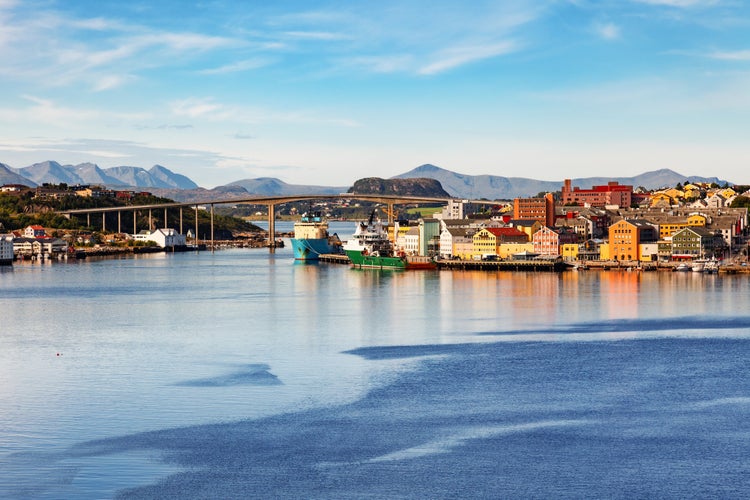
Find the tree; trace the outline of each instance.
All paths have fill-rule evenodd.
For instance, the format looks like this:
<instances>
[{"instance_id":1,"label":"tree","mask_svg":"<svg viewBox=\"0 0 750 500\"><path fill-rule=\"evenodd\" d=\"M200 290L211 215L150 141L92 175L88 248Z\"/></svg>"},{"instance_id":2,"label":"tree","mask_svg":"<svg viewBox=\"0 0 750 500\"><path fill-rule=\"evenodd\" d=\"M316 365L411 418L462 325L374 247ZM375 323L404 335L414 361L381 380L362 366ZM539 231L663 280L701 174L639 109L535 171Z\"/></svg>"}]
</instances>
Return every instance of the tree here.
<instances>
[{"instance_id":1,"label":"tree","mask_svg":"<svg viewBox=\"0 0 750 500\"><path fill-rule=\"evenodd\" d=\"M740 195L735 198L730 205L730 208L750 208L750 197Z\"/></svg>"}]
</instances>

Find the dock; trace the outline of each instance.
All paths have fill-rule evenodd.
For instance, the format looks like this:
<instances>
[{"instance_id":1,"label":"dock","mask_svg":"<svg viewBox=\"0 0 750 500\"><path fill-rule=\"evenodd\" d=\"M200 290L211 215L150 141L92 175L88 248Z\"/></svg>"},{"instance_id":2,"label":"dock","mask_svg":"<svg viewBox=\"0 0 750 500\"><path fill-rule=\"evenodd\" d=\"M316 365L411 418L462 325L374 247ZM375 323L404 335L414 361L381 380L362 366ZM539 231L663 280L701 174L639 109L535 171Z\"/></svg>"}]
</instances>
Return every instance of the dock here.
<instances>
[{"instance_id":1,"label":"dock","mask_svg":"<svg viewBox=\"0 0 750 500\"><path fill-rule=\"evenodd\" d=\"M324 262L340 264L350 264L351 262L348 256L344 254L320 254L319 257L319 261Z\"/></svg>"},{"instance_id":2,"label":"dock","mask_svg":"<svg viewBox=\"0 0 750 500\"><path fill-rule=\"evenodd\" d=\"M572 268L572 266L560 260L512 260L490 261L458 260L437 260L438 269L459 270L505 271L547 272L561 272Z\"/></svg>"},{"instance_id":3,"label":"dock","mask_svg":"<svg viewBox=\"0 0 750 500\"><path fill-rule=\"evenodd\" d=\"M450 259L452 260L436 260L437 269L454 270L509 271L546 272L560 272L572 268L572 266L559 260L547 260L519 261L508 260L502 261L479 261ZM350 260L346 255L334 254L323 254L318 257L321 262L340 264L351 264Z\"/></svg>"}]
</instances>

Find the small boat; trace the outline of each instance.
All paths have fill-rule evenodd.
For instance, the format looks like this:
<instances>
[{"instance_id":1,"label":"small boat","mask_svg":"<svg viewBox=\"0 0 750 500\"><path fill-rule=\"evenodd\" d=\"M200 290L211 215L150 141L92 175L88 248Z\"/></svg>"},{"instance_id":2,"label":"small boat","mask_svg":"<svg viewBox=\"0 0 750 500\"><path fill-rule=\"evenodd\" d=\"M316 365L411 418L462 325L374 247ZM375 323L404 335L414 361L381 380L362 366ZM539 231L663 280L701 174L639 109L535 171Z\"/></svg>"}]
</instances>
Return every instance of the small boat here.
<instances>
[{"instance_id":1,"label":"small boat","mask_svg":"<svg viewBox=\"0 0 750 500\"><path fill-rule=\"evenodd\" d=\"M322 217L321 212L306 212L299 221L294 224L294 237L290 239L292 246L295 259L300 260L319 260L320 255L325 254L342 254L342 243L336 234L330 235L328 232L328 223Z\"/></svg>"},{"instance_id":2,"label":"small boat","mask_svg":"<svg viewBox=\"0 0 750 500\"><path fill-rule=\"evenodd\" d=\"M678 272L688 272L692 270L690 266L685 263L681 263L674 268L673 267L673 271Z\"/></svg>"},{"instance_id":3,"label":"small boat","mask_svg":"<svg viewBox=\"0 0 750 500\"><path fill-rule=\"evenodd\" d=\"M401 254L394 254L393 247L386 230L379 219L375 220L375 212L370 215L367 223L363 222L358 225L352 238L344 244L343 249L354 267L367 268L405 270L410 269L436 269L437 265L432 258L423 256L408 256Z\"/></svg>"},{"instance_id":4,"label":"small boat","mask_svg":"<svg viewBox=\"0 0 750 500\"><path fill-rule=\"evenodd\" d=\"M705 263L705 264L703 268L703 272L706 274L714 274L718 273L718 267L719 269L718 261L714 260L710 260Z\"/></svg>"}]
</instances>

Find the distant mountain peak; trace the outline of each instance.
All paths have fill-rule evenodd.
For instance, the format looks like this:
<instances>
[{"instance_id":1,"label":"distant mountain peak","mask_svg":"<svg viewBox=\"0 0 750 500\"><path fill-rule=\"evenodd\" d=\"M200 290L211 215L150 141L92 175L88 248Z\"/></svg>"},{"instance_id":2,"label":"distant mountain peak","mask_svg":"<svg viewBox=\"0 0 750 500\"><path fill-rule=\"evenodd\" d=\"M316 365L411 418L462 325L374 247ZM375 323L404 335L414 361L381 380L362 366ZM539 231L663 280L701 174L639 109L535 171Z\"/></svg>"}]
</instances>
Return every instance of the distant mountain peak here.
<instances>
[{"instance_id":1,"label":"distant mountain peak","mask_svg":"<svg viewBox=\"0 0 750 500\"><path fill-rule=\"evenodd\" d=\"M35 184L66 184L70 185L83 184L95 184L114 187L120 187L124 186L146 188L187 189L193 189L198 187L196 183L183 175L177 174L162 166L156 165L148 171L140 167L126 166L111 167L103 169L94 163L86 162L76 165L62 165L58 162L49 160L17 170L17 173Z\"/></svg>"}]
</instances>

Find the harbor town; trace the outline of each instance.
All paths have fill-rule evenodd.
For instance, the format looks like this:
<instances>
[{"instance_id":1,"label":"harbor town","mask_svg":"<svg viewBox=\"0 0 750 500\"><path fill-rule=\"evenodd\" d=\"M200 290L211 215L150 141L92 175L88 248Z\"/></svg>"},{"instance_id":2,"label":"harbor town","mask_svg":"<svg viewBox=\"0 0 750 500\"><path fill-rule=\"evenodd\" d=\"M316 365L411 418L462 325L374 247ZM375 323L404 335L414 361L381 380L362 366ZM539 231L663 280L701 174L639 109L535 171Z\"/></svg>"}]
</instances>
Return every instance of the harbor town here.
<instances>
[{"instance_id":1,"label":"harbor town","mask_svg":"<svg viewBox=\"0 0 750 500\"><path fill-rule=\"evenodd\" d=\"M429 257L442 269L577 269L698 270L706 272L746 272L748 256L748 204L750 192L724 186L691 183L650 191L612 182L583 190L566 179L558 192L504 201L450 199L430 211L423 208L419 218L408 219L395 217L385 227L394 251L402 255ZM81 232L32 224L22 228L0 228L0 262L11 265L14 260L62 260L96 255L246 246L282 246L284 234L245 234L243 238L199 239L196 226L184 230L181 218L180 230L165 226L169 221L165 212L164 227L159 227L149 213L148 228L133 233L97 231L91 226ZM55 193L57 197L123 198L122 193L95 186L84 186ZM53 196L49 187L32 189L25 186L7 185L0 187L3 196L27 196L33 199ZM321 212L330 211L335 201L316 202ZM324 261L349 263L345 256L323 256ZM352 195L341 195L350 204ZM380 207L382 211L392 217L387 208Z\"/></svg>"}]
</instances>

